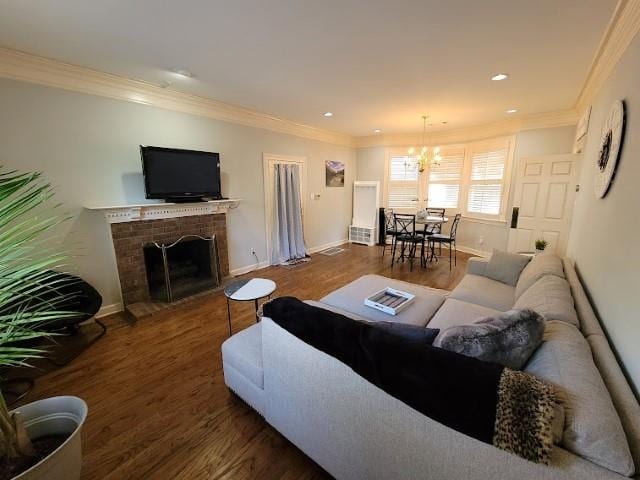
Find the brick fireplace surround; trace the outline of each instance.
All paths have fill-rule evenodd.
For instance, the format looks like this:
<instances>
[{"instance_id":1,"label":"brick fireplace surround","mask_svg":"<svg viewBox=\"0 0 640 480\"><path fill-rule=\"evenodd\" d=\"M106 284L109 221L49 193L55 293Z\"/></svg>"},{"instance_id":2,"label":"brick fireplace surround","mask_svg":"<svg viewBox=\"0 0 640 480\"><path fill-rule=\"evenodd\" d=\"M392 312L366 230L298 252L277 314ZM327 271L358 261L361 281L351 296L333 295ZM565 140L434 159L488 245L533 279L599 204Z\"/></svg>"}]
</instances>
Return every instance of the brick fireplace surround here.
<instances>
[{"instance_id":1,"label":"brick fireplace surround","mask_svg":"<svg viewBox=\"0 0 640 480\"><path fill-rule=\"evenodd\" d=\"M185 235L199 235L207 237L216 236L221 277L229 276L228 253L226 231L226 214L213 214L161 219L147 220L111 224L111 229L122 293L123 301L125 307L141 302L146 303L151 302L147 281L143 249L143 245L155 242L162 243L170 243Z\"/></svg>"}]
</instances>

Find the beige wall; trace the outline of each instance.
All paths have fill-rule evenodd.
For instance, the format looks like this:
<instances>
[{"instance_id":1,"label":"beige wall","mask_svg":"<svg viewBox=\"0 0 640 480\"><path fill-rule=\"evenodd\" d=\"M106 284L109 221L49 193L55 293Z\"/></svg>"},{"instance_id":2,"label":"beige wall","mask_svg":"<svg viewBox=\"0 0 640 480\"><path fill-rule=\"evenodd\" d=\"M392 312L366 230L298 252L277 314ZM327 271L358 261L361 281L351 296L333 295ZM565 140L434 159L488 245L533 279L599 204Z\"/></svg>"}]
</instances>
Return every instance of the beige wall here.
<instances>
[{"instance_id":1,"label":"beige wall","mask_svg":"<svg viewBox=\"0 0 640 480\"><path fill-rule=\"evenodd\" d=\"M536 155L567 153L571 151L575 134L575 126L553 128L524 131L517 134L514 158L516 165L524 158ZM463 219L458 230L458 243L461 248L472 252L484 254L490 253L493 248L506 250L508 241L509 228L507 222L498 222ZM357 149L357 180L379 180L383 189L384 183L386 150L383 146ZM511 189L507 211L510 212L513 199L513 189ZM516 168L511 170L515 179Z\"/></svg>"},{"instance_id":2,"label":"beige wall","mask_svg":"<svg viewBox=\"0 0 640 480\"><path fill-rule=\"evenodd\" d=\"M640 114L640 91L638 85L640 78L640 38L636 37L625 53L614 71L594 100L580 181L581 187L577 199L567 254L576 260L577 269L590 295L601 321L637 392L640 388L640 255L640 223L637 218L640 205ZM615 100L625 100L627 109L627 126L625 139L617 172L612 188L604 199L597 199L593 192L593 174L599 150L599 139L602 126L612 104Z\"/></svg>"},{"instance_id":3,"label":"beige wall","mask_svg":"<svg viewBox=\"0 0 640 480\"><path fill-rule=\"evenodd\" d=\"M143 144L197 149L220 152L224 196L244 198L239 208L228 214L228 229L231 269L239 269L256 263L250 252L254 247L261 262L266 260L262 153L308 156L308 192L321 193L319 200L307 200L307 244L312 248L346 239L351 215L352 183L355 178L356 159L354 149L126 102L0 79L0 164L12 169L43 171L56 187L57 196L76 216L63 235L79 254L75 270L102 292L105 306L121 301L114 255L107 224L101 214L83 210L85 205L115 205L145 201L138 146ZM346 184L344 188L324 188L324 160L338 160L346 163Z\"/></svg>"}]
</instances>

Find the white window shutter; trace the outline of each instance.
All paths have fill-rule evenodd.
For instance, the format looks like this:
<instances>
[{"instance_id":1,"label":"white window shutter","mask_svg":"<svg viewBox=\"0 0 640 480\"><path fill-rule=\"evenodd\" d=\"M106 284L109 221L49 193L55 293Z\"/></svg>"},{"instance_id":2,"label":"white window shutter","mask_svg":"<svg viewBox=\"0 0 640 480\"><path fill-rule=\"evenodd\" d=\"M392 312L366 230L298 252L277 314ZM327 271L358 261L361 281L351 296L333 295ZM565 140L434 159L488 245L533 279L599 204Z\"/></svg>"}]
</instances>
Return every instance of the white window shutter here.
<instances>
[{"instance_id":1,"label":"white window shutter","mask_svg":"<svg viewBox=\"0 0 640 480\"><path fill-rule=\"evenodd\" d=\"M389 179L387 203L388 208L414 210L418 208L419 186L419 172L415 160L408 156L402 155L390 156L389 169Z\"/></svg>"},{"instance_id":2,"label":"white window shutter","mask_svg":"<svg viewBox=\"0 0 640 480\"><path fill-rule=\"evenodd\" d=\"M463 171L465 151L462 147L457 149L443 150L439 153L441 158L439 165L431 165L429 171L428 200L428 207L441 208L458 208Z\"/></svg>"},{"instance_id":3,"label":"white window shutter","mask_svg":"<svg viewBox=\"0 0 640 480\"><path fill-rule=\"evenodd\" d=\"M392 156L390 160L390 176L389 178L391 182L398 181L418 181L419 175L417 164L408 156Z\"/></svg>"},{"instance_id":4,"label":"white window shutter","mask_svg":"<svg viewBox=\"0 0 640 480\"><path fill-rule=\"evenodd\" d=\"M457 208L458 204L460 188L460 184L430 184L428 190L428 206L435 208Z\"/></svg>"},{"instance_id":5,"label":"white window shutter","mask_svg":"<svg viewBox=\"0 0 640 480\"><path fill-rule=\"evenodd\" d=\"M506 149L482 152L474 152L472 156L472 165L471 180L502 180L504 175L507 153Z\"/></svg>"},{"instance_id":6,"label":"white window shutter","mask_svg":"<svg viewBox=\"0 0 640 480\"><path fill-rule=\"evenodd\" d=\"M471 172L467 203L467 212L484 215L497 215L501 214L506 165L508 153L507 147L500 149L494 149L473 152L471 156Z\"/></svg>"},{"instance_id":7,"label":"white window shutter","mask_svg":"<svg viewBox=\"0 0 640 480\"><path fill-rule=\"evenodd\" d=\"M477 213L489 215L496 215L500 214L502 194L502 184L472 184L469 189L467 210L472 213Z\"/></svg>"},{"instance_id":8,"label":"white window shutter","mask_svg":"<svg viewBox=\"0 0 640 480\"><path fill-rule=\"evenodd\" d=\"M418 186L402 185L390 185L388 195L388 207L398 209L410 209L415 210L418 205Z\"/></svg>"}]
</instances>

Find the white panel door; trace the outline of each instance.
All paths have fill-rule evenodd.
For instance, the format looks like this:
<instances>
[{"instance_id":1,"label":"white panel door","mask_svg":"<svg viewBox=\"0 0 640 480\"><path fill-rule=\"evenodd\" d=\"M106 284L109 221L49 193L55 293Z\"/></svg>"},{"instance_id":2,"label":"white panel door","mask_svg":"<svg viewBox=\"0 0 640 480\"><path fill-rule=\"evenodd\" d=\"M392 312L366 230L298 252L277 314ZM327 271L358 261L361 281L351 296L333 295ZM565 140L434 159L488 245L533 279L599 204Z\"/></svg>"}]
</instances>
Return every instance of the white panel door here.
<instances>
[{"instance_id":1,"label":"white panel door","mask_svg":"<svg viewBox=\"0 0 640 480\"><path fill-rule=\"evenodd\" d=\"M524 158L518 166L513 207L518 209L516 228L510 228L509 241L509 250L513 252L523 252L534 251L536 239L543 239L549 242L547 249L561 256L565 253L575 195L576 181L580 164L580 154L563 154Z\"/></svg>"}]
</instances>

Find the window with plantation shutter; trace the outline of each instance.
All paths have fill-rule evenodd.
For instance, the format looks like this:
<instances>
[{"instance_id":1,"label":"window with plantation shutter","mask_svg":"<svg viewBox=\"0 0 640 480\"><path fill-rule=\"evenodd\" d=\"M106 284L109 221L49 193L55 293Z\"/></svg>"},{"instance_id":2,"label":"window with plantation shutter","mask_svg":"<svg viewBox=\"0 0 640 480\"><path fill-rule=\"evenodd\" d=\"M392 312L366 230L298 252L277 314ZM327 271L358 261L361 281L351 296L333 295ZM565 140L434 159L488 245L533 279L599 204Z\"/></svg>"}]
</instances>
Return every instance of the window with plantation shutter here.
<instances>
[{"instance_id":1,"label":"window with plantation shutter","mask_svg":"<svg viewBox=\"0 0 640 480\"><path fill-rule=\"evenodd\" d=\"M418 207L419 187L419 173L415 162L410 156L396 155L392 155L389 160L387 203L388 208L414 210Z\"/></svg>"},{"instance_id":2,"label":"window with plantation shutter","mask_svg":"<svg viewBox=\"0 0 640 480\"><path fill-rule=\"evenodd\" d=\"M430 166L429 170L427 196L427 206L434 208L442 208L457 209L459 204L459 199L462 181L465 153L465 149L459 148L459 149L440 150L440 160L439 164Z\"/></svg>"},{"instance_id":3,"label":"window with plantation shutter","mask_svg":"<svg viewBox=\"0 0 640 480\"><path fill-rule=\"evenodd\" d=\"M415 157L406 154L408 148L387 152L385 192L386 207L412 213L427 208L444 208L449 216L459 212L468 218L504 222L505 217L513 152L513 137L501 137L493 139L428 148L428 159L424 173L419 172ZM432 161L439 158L437 164Z\"/></svg>"},{"instance_id":4,"label":"window with plantation shutter","mask_svg":"<svg viewBox=\"0 0 640 480\"><path fill-rule=\"evenodd\" d=\"M508 155L508 145L501 148L491 148L479 149L472 151L470 160L471 168L468 189L466 210L471 214L477 214L483 216L499 216L502 211L505 186L505 177Z\"/></svg>"}]
</instances>

